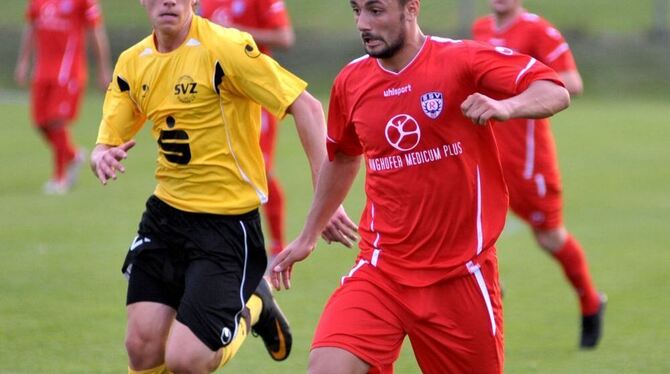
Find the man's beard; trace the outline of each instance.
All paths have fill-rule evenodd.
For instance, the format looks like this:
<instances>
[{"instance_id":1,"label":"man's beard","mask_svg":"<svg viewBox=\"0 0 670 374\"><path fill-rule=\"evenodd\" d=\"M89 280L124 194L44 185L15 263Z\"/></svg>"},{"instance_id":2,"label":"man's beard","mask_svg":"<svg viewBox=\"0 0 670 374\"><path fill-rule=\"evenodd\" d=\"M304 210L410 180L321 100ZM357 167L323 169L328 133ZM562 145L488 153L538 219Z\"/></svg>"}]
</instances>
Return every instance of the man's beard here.
<instances>
[{"instance_id":1,"label":"man's beard","mask_svg":"<svg viewBox=\"0 0 670 374\"><path fill-rule=\"evenodd\" d=\"M405 41L404 30L393 43L385 45L386 47L378 51L371 51L364 47L366 53L372 57L380 59L385 59L393 57L396 53L404 47Z\"/></svg>"}]
</instances>

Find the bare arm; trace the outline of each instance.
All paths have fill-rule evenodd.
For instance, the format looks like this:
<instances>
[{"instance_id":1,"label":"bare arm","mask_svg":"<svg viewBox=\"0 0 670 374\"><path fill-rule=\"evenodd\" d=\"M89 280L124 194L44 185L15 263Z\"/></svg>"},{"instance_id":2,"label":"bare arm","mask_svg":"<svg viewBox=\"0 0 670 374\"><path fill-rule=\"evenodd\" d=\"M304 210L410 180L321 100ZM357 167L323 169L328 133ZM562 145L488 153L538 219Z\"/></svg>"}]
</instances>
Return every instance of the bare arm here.
<instances>
[{"instance_id":1,"label":"bare arm","mask_svg":"<svg viewBox=\"0 0 670 374\"><path fill-rule=\"evenodd\" d=\"M251 34L254 40L258 44L266 45L271 48L278 48L287 49L292 47L295 42L295 35L292 27L288 26L274 29L267 29L253 28L237 25L230 25L230 26Z\"/></svg>"},{"instance_id":2,"label":"bare arm","mask_svg":"<svg viewBox=\"0 0 670 374\"><path fill-rule=\"evenodd\" d=\"M112 77L110 61L110 50L108 38L105 29L104 24L100 23L92 30L92 38L96 56L97 57L98 75L98 82L99 86L102 90L106 90L109 83Z\"/></svg>"},{"instance_id":3,"label":"bare arm","mask_svg":"<svg viewBox=\"0 0 670 374\"><path fill-rule=\"evenodd\" d=\"M496 100L479 93L471 94L461 105L461 109L464 115L475 123L482 125L491 120L505 121L512 118L546 118L568 107L570 103L570 96L566 89L550 81L540 80L534 82L524 91L518 95L504 100Z\"/></svg>"},{"instance_id":4,"label":"bare arm","mask_svg":"<svg viewBox=\"0 0 670 374\"><path fill-rule=\"evenodd\" d=\"M114 146L103 144L97 144L91 153L90 161L90 165L93 172L103 185L106 185L109 179L115 180L117 178L116 171L125 172L125 167L121 164L121 160L126 159L128 154L127 153L135 144L135 140L131 140L119 146Z\"/></svg>"},{"instance_id":5,"label":"bare arm","mask_svg":"<svg viewBox=\"0 0 670 374\"><path fill-rule=\"evenodd\" d=\"M326 137L325 126L325 120L321 103L305 90L293 103L288 110L294 117L298 134L310 164L313 186L316 186L322 166L326 160L325 141ZM329 223L323 233L324 239L329 242L335 241L341 243L347 247L351 247L353 242L357 239L356 234L357 227L347 215L343 207L340 206L332 215Z\"/></svg>"},{"instance_id":6,"label":"bare arm","mask_svg":"<svg viewBox=\"0 0 670 374\"><path fill-rule=\"evenodd\" d=\"M570 70L572 71L567 71L559 73L559 75L565 86L568 91L572 97L581 95L583 92L583 84L581 76L577 70Z\"/></svg>"},{"instance_id":7,"label":"bare arm","mask_svg":"<svg viewBox=\"0 0 670 374\"><path fill-rule=\"evenodd\" d=\"M324 228L333 214L338 208L346 196L358 172L361 162L361 156L348 156L338 152L333 161L324 163L316 188L315 195L304 226L299 236L284 249L275 259L271 265L271 279L274 287L279 290L283 284L286 289L290 288L291 273L293 264L306 258L315 249L319 234Z\"/></svg>"},{"instance_id":8,"label":"bare arm","mask_svg":"<svg viewBox=\"0 0 670 374\"><path fill-rule=\"evenodd\" d=\"M18 86L24 87L27 84L29 68L30 68L30 57L34 44L33 35L34 29L31 23L24 27L15 71L15 80Z\"/></svg>"}]
</instances>

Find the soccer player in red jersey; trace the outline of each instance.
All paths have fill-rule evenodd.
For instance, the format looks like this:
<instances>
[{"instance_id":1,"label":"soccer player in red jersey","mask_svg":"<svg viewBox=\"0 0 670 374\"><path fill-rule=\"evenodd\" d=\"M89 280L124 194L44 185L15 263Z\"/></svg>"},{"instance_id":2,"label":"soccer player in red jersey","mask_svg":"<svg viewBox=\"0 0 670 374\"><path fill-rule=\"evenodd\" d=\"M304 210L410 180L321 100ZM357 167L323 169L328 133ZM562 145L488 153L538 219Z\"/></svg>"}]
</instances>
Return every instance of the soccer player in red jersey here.
<instances>
[{"instance_id":1,"label":"soccer player in red jersey","mask_svg":"<svg viewBox=\"0 0 670 374\"><path fill-rule=\"evenodd\" d=\"M355 264L328 301L315 333L309 364L311 373L391 373L405 335L409 337L421 370L426 373L499 373L503 371L502 310L495 245L504 225L508 199L497 148L490 121L514 118L545 118L569 106L569 95L555 72L529 56L475 42L425 36L418 25L420 0L351 0L351 7L367 55L349 63L338 75L331 91L327 145L330 161L323 165L304 229L274 260L271 279L275 288L290 288L292 264L305 258L314 250L319 232L347 194L363 159L366 170L365 188L367 200L359 226L360 251Z\"/></svg>"},{"instance_id":2,"label":"soccer player in red jersey","mask_svg":"<svg viewBox=\"0 0 670 374\"><path fill-rule=\"evenodd\" d=\"M510 207L515 214L530 225L537 243L558 262L579 298L582 320L580 344L581 348L593 348L598 344L601 334L601 327L606 297L598 293L591 279L585 254L580 244L565 228L562 217L562 190L556 148L548 119L522 119L511 120L495 127L496 138L501 152L501 161L510 196ZM475 39L532 56L553 69L558 73L571 95L582 94L582 80L569 47L559 31L543 18L524 9L521 0L490 0L492 14L476 20L472 30Z\"/></svg>"},{"instance_id":3,"label":"soccer player in red jersey","mask_svg":"<svg viewBox=\"0 0 670 374\"><path fill-rule=\"evenodd\" d=\"M35 62L31 91L32 120L52 149L54 165L52 177L44 186L44 192L48 194L62 194L67 192L75 182L79 169L84 164L85 152L76 148L72 141L69 126L78 113L81 98L87 79L85 38L87 30L91 29L99 68L98 79L101 89L105 90L111 78L109 45L103 24L101 9L97 0L29 0L26 15L28 23L24 31L15 73L16 82L21 86L26 86L29 71L31 51L35 51Z\"/></svg>"},{"instance_id":4,"label":"soccer player in red jersey","mask_svg":"<svg viewBox=\"0 0 670 374\"><path fill-rule=\"evenodd\" d=\"M294 43L294 33L284 1L280 0L199 0L199 11L202 16L218 24L228 27L232 27L250 33L263 53L270 55L273 48L290 48ZM274 173L273 167L277 133L277 119L263 108L262 115L261 136L260 143L265 163L269 190L268 201L264 206L264 211L268 224L270 236L270 254L271 258L282 250L284 245L285 209L285 197L280 184Z\"/></svg>"}]
</instances>

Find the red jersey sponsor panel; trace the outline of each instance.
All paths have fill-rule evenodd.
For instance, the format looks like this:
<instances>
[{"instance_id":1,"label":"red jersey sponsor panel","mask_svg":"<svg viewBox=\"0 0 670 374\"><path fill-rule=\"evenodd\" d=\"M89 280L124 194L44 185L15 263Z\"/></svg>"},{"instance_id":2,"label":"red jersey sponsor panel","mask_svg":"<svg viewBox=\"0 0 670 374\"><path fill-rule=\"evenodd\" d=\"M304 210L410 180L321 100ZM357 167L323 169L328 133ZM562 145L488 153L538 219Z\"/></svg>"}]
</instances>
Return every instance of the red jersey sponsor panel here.
<instances>
[{"instance_id":1,"label":"red jersey sponsor panel","mask_svg":"<svg viewBox=\"0 0 670 374\"><path fill-rule=\"evenodd\" d=\"M488 43L495 46L503 46L524 54L532 56L558 72L562 72L576 70L575 60L567 43L558 30L540 16L530 13L523 13L507 27L500 29L496 27L493 16L482 17L474 22L472 31L474 39ZM508 121L503 125L497 126L495 130L499 145L502 151L502 160L505 172L513 174L506 178L513 184L515 179L522 178L528 180L533 179L538 173L548 180L559 183L559 173L554 139L550 129L548 119L534 120L517 119Z\"/></svg>"},{"instance_id":2,"label":"red jersey sponsor panel","mask_svg":"<svg viewBox=\"0 0 670 374\"><path fill-rule=\"evenodd\" d=\"M35 81L57 81L61 86L72 80L85 81L86 77L85 43L86 37L85 33L86 29L100 23L102 18L100 5L97 0L30 0L28 6L26 16L29 22L33 25L37 47L37 63L35 71Z\"/></svg>"},{"instance_id":3,"label":"red jersey sponsor panel","mask_svg":"<svg viewBox=\"0 0 670 374\"><path fill-rule=\"evenodd\" d=\"M200 14L204 17L216 23L227 27L237 25L245 27L264 29L274 29L289 26L290 22L289 16L284 1L280 0L200 0ZM271 50L266 46L259 44L258 47L264 53L269 54Z\"/></svg>"},{"instance_id":4,"label":"red jersey sponsor panel","mask_svg":"<svg viewBox=\"0 0 670 374\"><path fill-rule=\"evenodd\" d=\"M366 167L366 205L360 221L360 258L372 264L401 284L420 286L431 284L448 277L468 273L465 264L493 246L503 227L507 208L507 192L501 171L497 147L491 127L475 125L461 114L460 105L471 94L479 92L498 98L516 95L526 89L532 81L540 79L559 81L555 72L531 58L502 48L496 49L481 43L429 37L416 57L406 68L397 73L385 70L376 59L367 56L354 61L344 68L337 77L332 90L328 122L328 150L331 160L338 151L350 155L364 155Z\"/></svg>"}]
</instances>

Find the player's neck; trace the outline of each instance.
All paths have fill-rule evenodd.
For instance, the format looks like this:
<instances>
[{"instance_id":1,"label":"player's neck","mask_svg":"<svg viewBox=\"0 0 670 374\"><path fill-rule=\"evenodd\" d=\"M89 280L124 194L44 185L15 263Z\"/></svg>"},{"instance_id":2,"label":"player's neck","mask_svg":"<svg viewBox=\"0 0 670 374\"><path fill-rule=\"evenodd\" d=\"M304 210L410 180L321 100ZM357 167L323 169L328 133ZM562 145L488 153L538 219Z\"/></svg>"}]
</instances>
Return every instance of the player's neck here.
<instances>
[{"instance_id":1,"label":"player's neck","mask_svg":"<svg viewBox=\"0 0 670 374\"><path fill-rule=\"evenodd\" d=\"M426 37L419 29L412 37L411 37L406 40L405 44L393 57L378 60L384 69L395 72L398 72L404 69L416 56L420 51L425 41Z\"/></svg>"},{"instance_id":2,"label":"player's neck","mask_svg":"<svg viewBox=\"0 0 670 374\"><path fill-rule=\"evenodd\" d=\"M525 12L525 10L523 7L519 7L505 13L494 13L495 25L497 29L503 29L509 27L521 14Z\"/></svg>"},{"instance_id":3,"label":"player's neck","mask_svg":"<svg viewBox=\"0 0 670 374\"><path fill-rule=\"evenodd\" d=\"M168 53L174 51L182 45L186 39L190 31L191 25L193 21L192 15L180 30L174 33L167 32L156 29L154 29L154 44L158 52L163 53Z\"/></svg>"}]
</instances>

